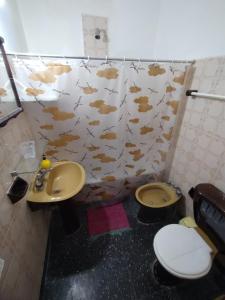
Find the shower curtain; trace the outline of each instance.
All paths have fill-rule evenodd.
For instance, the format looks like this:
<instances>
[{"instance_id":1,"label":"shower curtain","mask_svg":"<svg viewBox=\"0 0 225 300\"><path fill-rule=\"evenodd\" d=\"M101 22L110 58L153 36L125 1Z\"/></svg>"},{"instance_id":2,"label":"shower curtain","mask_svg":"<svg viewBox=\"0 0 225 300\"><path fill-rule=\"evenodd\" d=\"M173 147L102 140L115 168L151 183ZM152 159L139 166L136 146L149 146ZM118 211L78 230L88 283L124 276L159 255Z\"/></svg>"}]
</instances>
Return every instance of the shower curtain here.
<instances>
[{"instance_id":1,"label":"shower curtain","mask_svg":"<svg viewBox=\"0 0 225 300\"><path fill-rule=\"evenodd\" d=\"M86 171L88 185L80 194L78 198L83 201L106 200L124 196L127 192L152 179L158 179L164 170L168 152L171 151L170 146L180 99L184 91L185 73L188 65L184 63L169 64L119 61L76 60L58 59L18 59L13 60L12 65L20 96L23 101L23 105L32 125L34 133L39 143L45 144L45 154L53 160L70 160L78 162L83 165Z\"/></svg>"}]
</instances>

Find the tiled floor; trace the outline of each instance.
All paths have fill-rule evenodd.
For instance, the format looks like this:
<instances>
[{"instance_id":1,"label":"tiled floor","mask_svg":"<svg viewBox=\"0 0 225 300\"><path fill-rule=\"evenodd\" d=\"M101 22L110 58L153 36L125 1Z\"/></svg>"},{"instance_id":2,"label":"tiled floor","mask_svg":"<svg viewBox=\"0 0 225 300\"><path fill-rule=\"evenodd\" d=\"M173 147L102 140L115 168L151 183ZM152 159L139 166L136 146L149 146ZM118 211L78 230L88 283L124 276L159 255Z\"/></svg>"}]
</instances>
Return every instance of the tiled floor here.
<instances>
[{"instance_id":1,"label":"tiled floor","mask_svg":"<svg viewBox=\"0 0 225 300\"><path fill-rule=\"evenodd\" d=\"M42 300L93 300L110 299L130 300L169 299L196 300L198 299L211 300L225 291L225 279L219 271L214 266L208 275L202 279L188 282L177 287L170 287L160 286L155 280L152 271L152 265L155 259L152 243L154 236L158 229L165 225L165 223L155 224L148 226L138 223L136 217L138 209L138 205L133 199L125 200L124 204L130 223L132 229L124 231L119 234L107 234L93 238L88 236L86 218L86 207L80 208L80 215L82 226L76 233L66 236L63 230L60 218L56 210L52 218L50 233L49 253L46 274L40 298Z\"/></svg>"}]
</instances>

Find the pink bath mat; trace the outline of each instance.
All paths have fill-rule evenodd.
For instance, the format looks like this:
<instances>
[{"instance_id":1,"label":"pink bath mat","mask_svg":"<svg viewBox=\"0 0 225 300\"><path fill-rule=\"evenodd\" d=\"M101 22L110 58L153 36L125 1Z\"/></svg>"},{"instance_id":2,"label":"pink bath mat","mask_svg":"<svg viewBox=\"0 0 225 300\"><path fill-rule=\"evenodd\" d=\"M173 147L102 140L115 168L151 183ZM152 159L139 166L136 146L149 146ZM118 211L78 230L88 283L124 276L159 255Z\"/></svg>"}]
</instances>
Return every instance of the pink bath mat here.
<instances>
[{"instance_id":1,"label":"pink bath mat","mask_svg":"<svg viewBox=\"0 0 225 300\"><path fill-rule=\"evenodd\" d=\"M93 208L89 208L87 212L88 222L88 228L89 234L90 236L102 234L113 231L130 228L130 227L126 213L122 204L116 204L114 205L105 207Z\"/></svg>"}]
</instances>

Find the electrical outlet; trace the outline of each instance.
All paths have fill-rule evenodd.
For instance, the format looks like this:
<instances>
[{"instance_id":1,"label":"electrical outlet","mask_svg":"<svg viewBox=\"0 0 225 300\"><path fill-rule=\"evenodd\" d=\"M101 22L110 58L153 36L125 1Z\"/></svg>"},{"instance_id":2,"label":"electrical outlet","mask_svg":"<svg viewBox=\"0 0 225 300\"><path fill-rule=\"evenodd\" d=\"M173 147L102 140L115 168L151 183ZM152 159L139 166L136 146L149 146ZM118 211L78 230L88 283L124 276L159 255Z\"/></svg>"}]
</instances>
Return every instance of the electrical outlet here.
<instances>
[{"instance_id":1,"label":"electrical outlet","mask_svg":"<svg viewBox=\"0 0 225 300\"><path fill-rule=\"evenodd\" d=\"M4 267L4 261L1 257L0 260L0 277L1 279L1 275Z\"/></svg>"}]
</instances>

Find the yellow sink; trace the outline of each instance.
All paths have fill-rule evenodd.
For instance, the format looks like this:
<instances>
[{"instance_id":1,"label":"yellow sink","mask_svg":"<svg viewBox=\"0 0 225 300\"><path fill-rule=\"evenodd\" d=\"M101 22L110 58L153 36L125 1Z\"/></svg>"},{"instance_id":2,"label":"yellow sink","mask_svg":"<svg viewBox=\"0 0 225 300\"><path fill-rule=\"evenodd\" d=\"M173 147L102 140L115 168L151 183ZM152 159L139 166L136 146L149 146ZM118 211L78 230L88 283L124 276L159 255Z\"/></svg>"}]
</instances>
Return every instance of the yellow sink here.
<instances>
[{"instance_id":1,"label":"yellow sink","mask_svg":"<svg viewBox=\"0 0 225 300\"><path fill-rule=\"evenodd\" d=\"M27 195L27 201L31 202L42 203L49 203L56 202L69 199L77 194L81 190L85 183L85 171L83 167L79 164L75 162L65 161L57 162L52 165L52 169L49 173L45 175L43 186L42 190L38 190L35 186L35 180L36 174L29 188Z\"/></svg>"}]
</instances>

